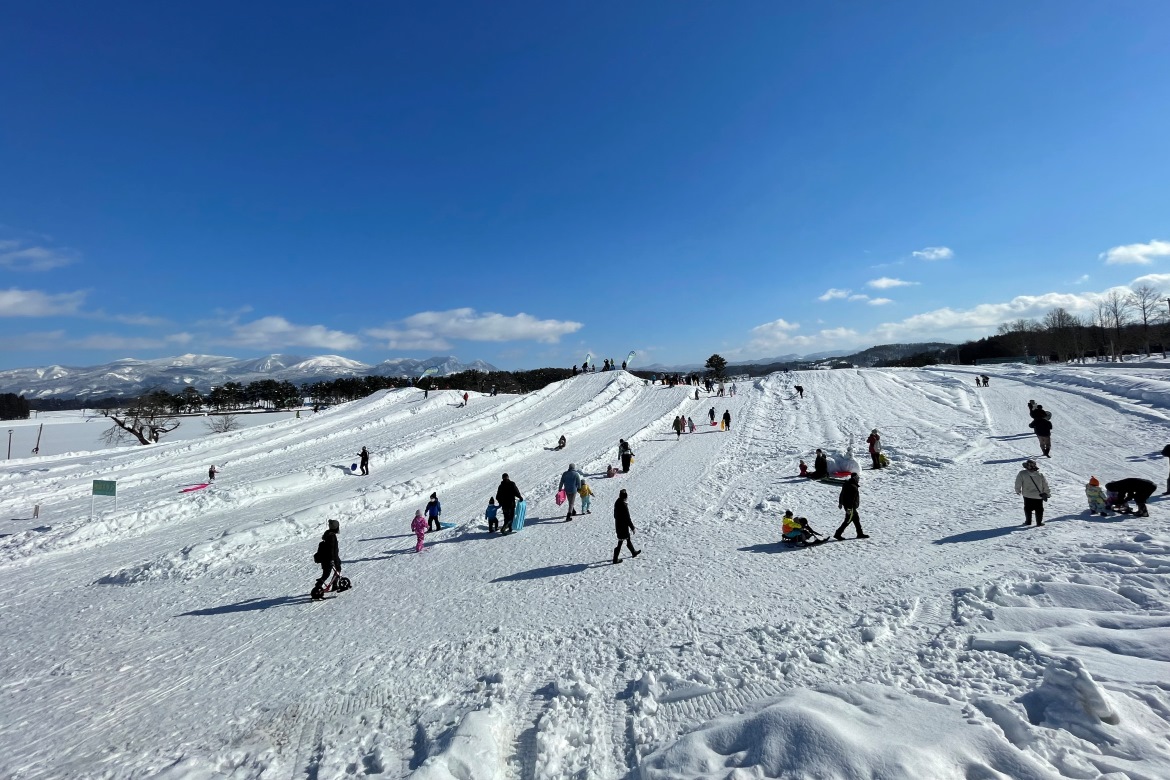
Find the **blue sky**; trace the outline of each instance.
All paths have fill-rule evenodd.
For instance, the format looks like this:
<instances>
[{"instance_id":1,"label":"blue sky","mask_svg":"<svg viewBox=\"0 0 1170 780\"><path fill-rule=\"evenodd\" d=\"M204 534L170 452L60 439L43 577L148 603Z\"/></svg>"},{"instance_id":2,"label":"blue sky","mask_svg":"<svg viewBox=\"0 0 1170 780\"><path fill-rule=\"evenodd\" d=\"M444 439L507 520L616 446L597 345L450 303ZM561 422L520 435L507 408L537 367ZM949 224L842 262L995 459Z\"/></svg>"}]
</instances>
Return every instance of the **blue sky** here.
<instances>
[{"instance_id":1,"label":"blue sky","mask_svg":"<svg viewBox=\"0 0 1170 780\"><path fill-rule=\"evenodd\" d=\"M1060 305L1086 314L1099 294L1139 279L1170 290L1170 57L1164 39L1170 3L1114 3L393 3L7 4L0 13L0 368L198 353L247 357L270 353L337 354L366 361L447 354L517 368L577 363L586 352L620 358L633 348L642 363L700 362L713 352L746 359L922 340L961 341Z\"/></svg>"}]
</instances>

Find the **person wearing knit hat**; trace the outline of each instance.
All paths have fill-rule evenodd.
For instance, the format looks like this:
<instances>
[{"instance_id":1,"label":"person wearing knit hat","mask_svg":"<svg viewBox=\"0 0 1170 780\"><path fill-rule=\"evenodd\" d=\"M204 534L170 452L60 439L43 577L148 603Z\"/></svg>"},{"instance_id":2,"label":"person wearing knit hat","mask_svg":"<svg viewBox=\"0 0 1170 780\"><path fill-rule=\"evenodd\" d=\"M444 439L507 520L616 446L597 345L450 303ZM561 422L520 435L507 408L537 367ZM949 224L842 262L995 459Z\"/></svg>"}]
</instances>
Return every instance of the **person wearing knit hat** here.
<instances>
[{"instance_id":1,"label":"person wearing knit hat","mask_svg":"<svg viewBox=\"0 0 1170 780\"><path fill-rule=\"evenodd\" d=\"M1107 511L1108 507L1106 494L1099 481L1095 476L1091 476L1089 481L1085 487L1086 496L1088 501L1090 515L1098 514L1102 516L1107 516Z\"/></svg>"}]
</instances>

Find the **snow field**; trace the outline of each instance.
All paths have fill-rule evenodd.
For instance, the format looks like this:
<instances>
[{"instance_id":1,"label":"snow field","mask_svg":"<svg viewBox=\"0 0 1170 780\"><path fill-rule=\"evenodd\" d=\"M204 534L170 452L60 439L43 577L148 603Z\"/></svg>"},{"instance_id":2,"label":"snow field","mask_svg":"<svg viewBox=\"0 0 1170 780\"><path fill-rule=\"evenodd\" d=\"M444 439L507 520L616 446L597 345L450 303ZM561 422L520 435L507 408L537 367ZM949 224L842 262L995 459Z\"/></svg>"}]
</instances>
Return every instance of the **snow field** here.
<instances>
[{"instance_id":1,"label":"snow field","mask_svg":"<svg viewBox=\"0 0 1170 780\"><path fill-rule=\"evenodd\" d=\"M622 372L578 377L523 397L474 398L462 410L451 393L388 392L305 419L159 447L22 460L0 478L0 508L10 525L0 543L6 625L0 643L10 661L0 724L0 775L15 777L317 778L1052 777L1162 777L1170 775L1164 739L1170 704L1164 691L1169 533L1157 502L1148 520L1086 517L1082 485L1089 475L1165 477L1166 460L1152 457L1170 438L1160 401L1085 392L1062 371L1008 366L983 390L960 372L895 370L808 372L741 383L739 397L693 401L693 388L649 387ZM868 462L863 439L877 427L892 468L862 474L862 521L872 538L798 550L779 545L779 515L790 507L830 535L840 520L836 488L791 476L817 446ZM1046 528L1025 529L1011 485L1021 460L1038 454L1025 417L1028 397L1054 410L1054 458L1040 462L1054 489ZM318 605L305 596L317 569L309 560L326 517L340 518L342 559L356 589ZM506 470L530 502L530 526L506 539L485 533L481 513ZM591 477L594 513L566 523L551 497L570 460ZM642 557L612 567L612 500L627 487ZM427 536L427 551L415 556L407 522L434 489L456 528ZM88 522L88 479L120 473L120 509ZM620 436L631 441L637 457L630 474L604 480ZM216 486L190 495L176 492L213 463L227 465ZM710 406L733 413L731 433L701 425ZM362 445L372 450L370 478L347 474ZM681 411L700 427L677 442L669 423ZM53 512L37 522L20 513L35 497ZM563 432L569 449L550 451Z\"/></svg>"}]
</instances>

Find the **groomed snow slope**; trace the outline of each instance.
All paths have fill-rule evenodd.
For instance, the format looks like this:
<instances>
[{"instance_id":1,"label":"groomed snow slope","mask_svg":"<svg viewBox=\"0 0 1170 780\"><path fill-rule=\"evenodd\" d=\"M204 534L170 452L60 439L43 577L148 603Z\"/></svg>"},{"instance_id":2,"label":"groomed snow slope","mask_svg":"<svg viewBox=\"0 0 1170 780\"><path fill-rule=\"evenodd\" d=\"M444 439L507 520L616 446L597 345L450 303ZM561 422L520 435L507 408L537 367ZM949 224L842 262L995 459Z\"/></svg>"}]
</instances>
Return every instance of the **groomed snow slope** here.
<instances>
[{"instance_id":1,"label":"groomed snow slope","mask_svg":"<svg viewBox=\"0 0 1170 780\"><path fill-rule=\"evenodd\" d=\"M1170 439L1169 384L1157 369L1129 372L1002 367L977 391L968 372L899 370L825 371L769 376L730 398L693 400L693 388L650 387L622 372L582 376L525 396L478 397L459 409L454 392L389 391L309 417L196 441L13 461L0 475L0 558L6 670L0 689L0 777L330 778L837 777L1168 777L1170 532L1157 501L1148 520L1087 517L1082 486L1088 476L1166 478L1166 461L1157 454ZM863 474L861 515L870 538L793 551L778 544L780 513L791 507L830 534L839 520L836 488L790 476L816 445L840 452L880 429L893 467ZM1029 397L1054 411L1053 459L1041 463L1053 487L1047 527L1025 529L1011 485L1021 460L1038 452L1025 417ZM324 603L308 602L316 540L329 517L340 519L343 566L356 588ZM505 470L529 499L529 526L506 539L486 534L481 517ZM552 500L560 475L571 460L593 477L594 513L567 524ZM612 500L626 487L643 556L612 567ZM454 528L427 537L427 551L416 556L408 519L435 489ZM88 520L91 479L119 479L119 507ZM604 479L620 436L631 440L637 457L631 474ZM693 416L699 431L676 441L669 422L681 411ZM184 494L212 462L226 469L212 488ZM729 434L703 424L711 405L734 416ZM372 452L371 477L348 473L362 445ZM549 449L563 432L568 450Z\"/></svg>"}]
</instances>

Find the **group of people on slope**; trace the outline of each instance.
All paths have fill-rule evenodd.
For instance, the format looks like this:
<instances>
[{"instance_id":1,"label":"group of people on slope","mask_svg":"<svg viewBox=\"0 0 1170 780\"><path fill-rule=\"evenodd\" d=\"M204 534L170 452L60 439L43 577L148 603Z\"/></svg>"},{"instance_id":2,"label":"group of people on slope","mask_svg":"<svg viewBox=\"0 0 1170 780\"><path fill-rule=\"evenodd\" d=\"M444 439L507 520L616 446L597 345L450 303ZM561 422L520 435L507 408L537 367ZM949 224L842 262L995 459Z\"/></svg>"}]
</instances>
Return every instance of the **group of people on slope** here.
<instances>
[{"instance_id":1,"label":"group of people on slope","mask_svg":"<svg viewBox=\"0 0 1170 780\"><path fill-rule=\"evenodd\" d=\"M672 429L676 434L676 440L680 439L682 433L689 430L690 434L695 432L695 425L693 421L690 417L683 415L675 417L672 423Z\"/></svg>"},{"instance_id":2,"label":"group of people on slope","mask_svg":"<svg viewBox=\"0 0 1170 780\"><path fill-rule=\"evenodd\" d=\"M1091 476L1085 488L1090 515L1097 514L1106 517L1111 510L1123 513L1131 513L1128 502L1132 500L1137 504L1136 517L1149 517L1147 502L1157 488L1153 481L1137 477L1126 478L1109 482L1102 486L1097 477ZM1045 504L1051 495L1051 489L1046 478L1040 471L1038 463L1032 459L1027 459L1015 479L1015 492L1023 497L1025 520L1023 525L1032 525L1034 518L1036 525L1044 525Z\"/></svg>"},{"instance_id":3,"label":"group of people on slope","mask_svg":"<svg viewBox=\"0 0 1170 780\"><path fill-rule=\"evenodd\" d=\"M854 528L857 540L870 538L863 530L859 513L860 499L860 476L854 472L841 487L838 497L838 508L844 511L844 519L834 533L833 538L839 541L844 540L844 534L851 524ZM782 540L790 544L811 545L819 534L811 528L806 518L794 516L792 510L787 510L783 518Z\"/></svg>"},{"instance_id":4,"label":"group of people on slope","mask_svg":"<svg viewBox=\"0 0 1170 780\"><path fill-rule=\"evenodd\" d=\"M725 409L724 413L720 419L721 423L721 430L730 430L732 417L731 416L730 411ZM714 407L711 407L708 413L709 419L712 426L716 424L716 412Z\"/></svg>"},{"instance_id":5,"label":"group of people on slope","mask_svg":"<svg viewBox=\"0 0 1170 780\"><path fill-rule=\"evenodd\" d=\"M975 378L977 387L988 387L989 379L989 375L977 375Z\"/></svg>"}]
</instances>

